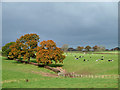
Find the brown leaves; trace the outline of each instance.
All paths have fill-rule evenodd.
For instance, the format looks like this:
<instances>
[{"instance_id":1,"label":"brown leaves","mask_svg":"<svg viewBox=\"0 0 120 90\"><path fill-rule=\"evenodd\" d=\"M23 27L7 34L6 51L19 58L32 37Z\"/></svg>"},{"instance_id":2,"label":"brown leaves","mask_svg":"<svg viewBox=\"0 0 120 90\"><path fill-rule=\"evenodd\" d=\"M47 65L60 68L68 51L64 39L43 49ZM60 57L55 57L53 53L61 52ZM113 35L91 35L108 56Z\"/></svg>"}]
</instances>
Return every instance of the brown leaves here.
<instances>
[{"instance_id":1,"label":"brown leaves","mask_svg":"<svg viewBox=\"0 0 120 90\"><path fill-rule=\"evenodd\" d=\"M82 47L78 46L77 49L79 51L81 51L85 48L83 47Z\"/></svg>"},{"instance_id":2,"label":"brown leaves","mask_svg":"<svg viewBox=\"0 0 120 90\"><path fill-rule=\"evenodd\" d=\"M21 58L23 55L24 59L27 59L31 57L31 56L35 56L33 55L34 53L35 50L36 52L37 45L39 41L40 38L39 37L37 34L24 34L26 35L22 36L18 39L16 41L14 45L10 46L11 50L10 54L8 54L12 56L10 57L17 58Z\"/></svg>"},{"instance_id":3,"label":"brown leaves","mask_svg":"<svg viewBox=\"0 0 120 90\"><path fill-rule=\"evenodd\" d=\"M94 51L95 51L100 48L96 45L93 47Z\"/></svg>"},{"instance_id":4,"label":"brown leaves","mask_svg":"<svg viewBox=\"0 0 120 90\"><path fill-rule=\"evenodd\" d=\"M47 48L56 47L56 43L55 42L51 40L46 40L48 41L43 41L40 43L41 47Z\"/></svg>"},{"instance_id":5,"label":"brown leaves","mask_svg":"<svg viewBox=\"0 0 120 90\"><path fill-rule=\"evenodd\" d=\"M90 46L86 46L85 49L89 51L90 48L91 50L91 47Z\"/></svg>"},{"instance_id":6,"label":"brown leaves","mask_svg":"<svg viewBox=\"0 0 120 90\"><path fill-rule=\"evenodd\" d=\"M60 48L56 47L56 43L55 42L51 40L46 40L48 41L43 41L39 44L42 46L39 47L38 45L37 49L36 58L38 63L42 62L44 65L44 63L47 64L47 63L51 64L53 60L54 61L55 61L56 64L58 61L61 62L64 60L65 56L61 54L63 54L63 51L60 50Z\"/></svg>"},{"instance_id":7,"label":"brown leaves","mask_svg":"<svg viewBox=\"0 0 120 90\"><path fill-rule=\"evenodd\" d=\"M36 59L38 63L49 64L47 63L51 64L54 60L55 62L56 63L61 62L59 63L63 62L63 61L65 57L63 54L63 50L62 52L61 49L57 47L56 48L56 43L54 41L50 40L40 42L40 46L37 45L39 41L40 38L39 37L37 34L25 34L25 35L20 37L20 38L16 40L15 44L10 46L11 50L11 52L9 54L10 58L19 58L23 57L25 59L23 60L28 59L29 62L30 58L30 57L34 57L35 56L35 52L37 51L36 55Z\"/></svg>"}]
</instances>

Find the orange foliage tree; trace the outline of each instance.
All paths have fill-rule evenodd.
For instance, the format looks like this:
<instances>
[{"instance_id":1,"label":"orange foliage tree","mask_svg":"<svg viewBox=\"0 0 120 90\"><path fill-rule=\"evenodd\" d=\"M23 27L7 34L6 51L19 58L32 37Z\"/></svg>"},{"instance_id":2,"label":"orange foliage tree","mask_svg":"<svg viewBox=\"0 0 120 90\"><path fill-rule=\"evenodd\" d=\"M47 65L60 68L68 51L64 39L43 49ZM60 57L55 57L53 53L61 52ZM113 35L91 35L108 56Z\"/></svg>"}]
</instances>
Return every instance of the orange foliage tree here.
<instances>
[{"instance_id":1,"label":"orange foliage tree","mask_svg":"<svg viewBox=\"0 0 120 90\"><path fill-rule=\"evenodd\" d=\"M82 47L78 46L77 49L79 51L81 51L85 48L83 47Z\"/></svg>"},{"instance_id":2,"label":"orange foliage tree","mask_svg":"<svg viewBox=\"0 0 120 90\"><path fill-rule=\"evenodd\" d=\"M88 52L91 48L90 46L86 46L85 48Z\"/></svg>"},{"instance_id":3,"label":"orange foliage tree","mask_svg":"<svg viewBox=\"0 0 120 90\"><path fill-rule=\"evenodd\" d=\"M94 51L96 51L101 47L99 47L96 45L93 47Z\"/></svg>"},{"instance_id":4,"label":"orange foliage tree","mask_svg":"<svg viewBox=\"0 0 120 90\"><path fill-rule=\"evenodd\" d=\"M25 34L25 35L20 37L20 38L16 40L15 44L10 46L11 50L11 52L9 52L10 59L11 58L21 58L23 55L24 61L26 58L29 62L30 61L30 57L31 57L35 56L35 52L37 49L36 50L37 46L38 43L40 38L39 37L37 34Z\"/></svg>"},{"instance_id":5,"label":"orange foliage tree","mask_svg":"<svg viewBox=\"0 0 120 90\"><path fill-rule=\"evenodd\" d=\"M51 64L54 60L56 64L58 61L59 63L63 63L63 61L65 57L63 54L63 52L60 48L56 47L56 43L55 42L51 40L46 40L48 41L43 41L39 44L41 45L37 47L36 59L38 63L49 64Z\"/></svg>"}]
</instances>

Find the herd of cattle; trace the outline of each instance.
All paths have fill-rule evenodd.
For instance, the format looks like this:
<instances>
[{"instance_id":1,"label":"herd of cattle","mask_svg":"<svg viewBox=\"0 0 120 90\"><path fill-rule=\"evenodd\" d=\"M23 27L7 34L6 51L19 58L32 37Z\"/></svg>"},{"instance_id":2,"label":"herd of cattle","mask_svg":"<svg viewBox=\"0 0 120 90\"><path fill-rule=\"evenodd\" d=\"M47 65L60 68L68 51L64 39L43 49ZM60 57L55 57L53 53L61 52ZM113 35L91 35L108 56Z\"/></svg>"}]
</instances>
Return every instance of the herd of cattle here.
<instances>
[{"instance_id":1,"label":"herd of cattle","mask_svg":"<svg viewBox=\"0 0 120 90\"><path fill-rule=\"evenodd\" d=\"M84 58L84 56L79 56L78 58L75 54L74 56L77 61L79 58ZM101 56L101 59L97 59L96 61L102 60L103 61L104 60L104 56ZM110 60L106 60L109 62L114 61L112 59L108 59ZM90 61L87 59L83 59L83 61ZM90 58L92 58L91 55Z\"/></svg>"},{"instance_id":2,"label":"herd of cattle","mask_svg":"<svg viewBox=\"0 0 120 90\"><path fill-rule=\"evenodd\" d=\"M85 61L89 61L89 60L84 58L84 56L81 56L77 57L76 55L72 55L74 56L76 60L78 60L82 58L84 62ZM97 61L101 61L105 60L103 55L102 57L101 55L101 58L96 60ZM111 62L115 60L109 59L106 61ZM91 56L88 58L93 58ZM67 56L67 55L66 54L66 56Z\"/></svg>"}]
</instances>

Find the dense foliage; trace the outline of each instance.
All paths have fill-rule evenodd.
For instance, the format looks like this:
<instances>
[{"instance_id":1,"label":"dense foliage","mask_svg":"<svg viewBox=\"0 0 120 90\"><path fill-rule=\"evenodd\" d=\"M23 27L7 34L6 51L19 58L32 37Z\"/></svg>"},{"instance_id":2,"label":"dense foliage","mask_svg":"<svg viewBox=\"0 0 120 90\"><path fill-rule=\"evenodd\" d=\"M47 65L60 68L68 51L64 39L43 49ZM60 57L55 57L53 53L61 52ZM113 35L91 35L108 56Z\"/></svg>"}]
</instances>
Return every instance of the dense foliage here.
<instances>
[{"instance_id":1,"label":"dense foliage","mask_svg":"<svg viewBox=\"0 0 120 90\"><path fill-rule=\"evenodd\" d=\"M12 42L8 43L4 46L2 48L2 54L3 56L7 56L8 58L9 52L11 52L11 48L8 48L12 45L16 43L15 42Z\"/></svg>"},{"instance_id":2,"label":"dense foliage","mask_svg":"<svg viewBox=\"0 0 120 90\"><path fill-rule=\"evenodd\" d=\"M56 47L56 43L55 42L51 40L46 40L48 41L43 41L40 43L40 47L39 45L37 49L36 58L38 63L49 64L51 64L54 60L56 64L58 62L63 63L63 61L65 57L63 54L63 52L60 48Z\"/></svg>"},{"instance_id":3,"label":"dense foliage","mask_svg":"<svg viewBox=\"0 0 120 90\"><path fill-rule=\"evenodd\" d=\"M82 47L78 46L77 49L79 51L81 51L85 48L83 47Z\"/></svg>"},{"instance_id":4,"label":"dense foliage","mask_svg":"<svg viewBox=\"0 0 120 90\"><path fill-rule=\"evenodd\" d=\"M93 47L94 51L98 51L99 47L96 45Z\"/></svg>"},{"instance_id":5,"label":"dense foliage","mask_svg":"<svg viewBox=\"0 0 120 90\"><path fill-rule=\"evenodd\" d=\"M34 57L35 55L35 53L37 46L38 43L40 38L39 37L37 34L25 34L25 35L20 37L20 38L16 40L15 44L10 46L11 50L11 52L9 54L10 58L21 58L23 56L24 59L28 59L28 61L30 61L30 57Z\"/></svg>"},{"instance_id":6,"label":"dense foliage","mask_svg":"<svg viewBox=\"0 0 120 90\"><path fill-rule=\"evenodd\" d=\"M90 51L91 47L89 46L87 46L84 48L88 51Z\"/></svg>"}]
</instances>

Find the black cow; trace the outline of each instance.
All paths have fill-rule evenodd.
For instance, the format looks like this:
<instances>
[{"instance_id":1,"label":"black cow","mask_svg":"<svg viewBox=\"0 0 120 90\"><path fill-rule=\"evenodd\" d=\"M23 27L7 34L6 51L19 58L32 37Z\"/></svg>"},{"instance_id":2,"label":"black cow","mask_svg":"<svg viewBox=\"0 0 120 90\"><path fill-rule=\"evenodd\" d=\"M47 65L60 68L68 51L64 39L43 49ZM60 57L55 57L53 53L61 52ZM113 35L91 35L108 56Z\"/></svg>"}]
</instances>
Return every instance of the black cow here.
<instances>
[{"instance_id":1,"label":"black cow","mask_svg":"<svg viewBox=\"0 0 120 90\"><path fill-rule=\"evenodd\" d=\"M78 58L74 58L77 60L78 60Z\"/></svg>"},{"instance_id":2,"label":"black cow","mask_svg":"<svg viewBox=\"0 0 120 90\"><path fill-rule=\"evenodd\" d=\"M108 60L110 62L114 60Z\"/></svg>"},{"instance_id":3,"label":"black cow","mask_svg":"<svg viewBox=\"0 0 120 90\"><path fill-rule=\"evenodd\" d=\"M82 60L85 61L85 60L86 59Z\"/></svg>"}]
</instances>

